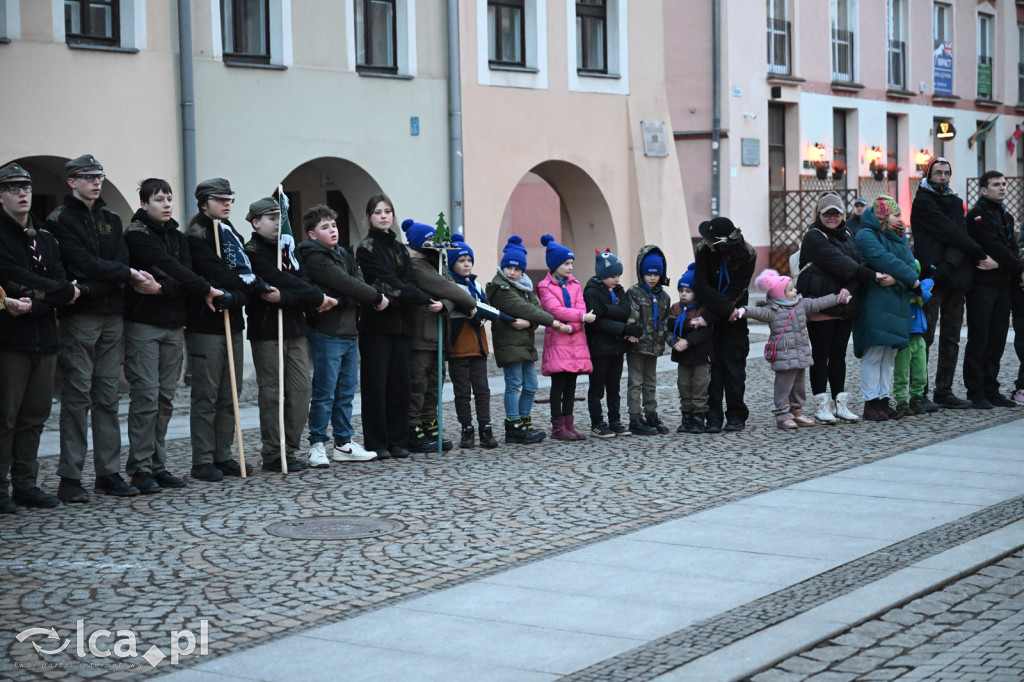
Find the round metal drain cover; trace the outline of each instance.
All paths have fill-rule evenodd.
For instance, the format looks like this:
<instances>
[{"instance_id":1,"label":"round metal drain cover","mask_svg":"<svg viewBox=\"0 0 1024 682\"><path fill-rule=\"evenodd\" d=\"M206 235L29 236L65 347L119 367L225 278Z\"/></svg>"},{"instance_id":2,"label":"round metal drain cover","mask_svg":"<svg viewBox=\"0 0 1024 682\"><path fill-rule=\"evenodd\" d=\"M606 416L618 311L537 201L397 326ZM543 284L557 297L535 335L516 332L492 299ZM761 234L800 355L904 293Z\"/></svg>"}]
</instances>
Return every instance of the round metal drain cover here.
<instances>
[{"instance_id":1,"label":"round metal drain cover","mask_svg":"<svg viewBox=\"0 0 1024 682\"><path fill-rule=\"evenodd\" d=\"M376 537L395 532L404 528L404 524L390 519L356 516L329 516L327 517L315 517L277 522L266 527L267 532L277 536L296 539L338 540L368 538Z\"/></svg>"}]
</instances>

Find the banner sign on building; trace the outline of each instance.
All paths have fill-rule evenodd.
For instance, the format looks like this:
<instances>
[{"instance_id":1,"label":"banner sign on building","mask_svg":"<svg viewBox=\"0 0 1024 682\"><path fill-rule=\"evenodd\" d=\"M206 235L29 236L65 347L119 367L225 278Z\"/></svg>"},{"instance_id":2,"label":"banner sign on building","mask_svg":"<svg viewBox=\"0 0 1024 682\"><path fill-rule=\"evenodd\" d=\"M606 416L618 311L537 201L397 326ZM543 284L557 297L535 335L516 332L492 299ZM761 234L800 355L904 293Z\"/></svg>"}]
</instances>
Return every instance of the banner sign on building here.
<instances>
[{"instance_id":1,"label":"banner sign on building","mask_svg":"<svg viewBox=\"0 0 1024 682\"><path fill-rule=\"evenodd\" d=\"M952 43L948 41L937 41L935 46L934 55L934 94L943 95L953 95L953 52Z\"/></svg>"}]
</instances>

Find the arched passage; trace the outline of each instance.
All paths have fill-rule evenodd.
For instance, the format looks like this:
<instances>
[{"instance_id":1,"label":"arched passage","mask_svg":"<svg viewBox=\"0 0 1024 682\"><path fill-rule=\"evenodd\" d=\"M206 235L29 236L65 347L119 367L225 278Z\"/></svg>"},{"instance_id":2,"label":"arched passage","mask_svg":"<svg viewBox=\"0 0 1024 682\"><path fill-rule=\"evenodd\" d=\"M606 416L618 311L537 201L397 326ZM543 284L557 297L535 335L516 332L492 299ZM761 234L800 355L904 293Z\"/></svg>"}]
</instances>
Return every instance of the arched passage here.
<instances>
[{"instance_id":1,"label":"arched passage","mask_svg":"<svg viewBox=\"0 0 1024 682\"><path fill-rule=\"evenodd\" d=\"M301 215L315 204L326 204L338 213L337 221L340 233L339 243L347 247L358 244L365 235L364 204L372 195L382 192L381 187L373 177L357 164L337 157L320 157L299 165L284 178L281 183L290 202L289 216L298 241L305 239L301 224Z\"/></svg>"},{"instance_id":2,"label":"arched passage","mask_svg":"<svg viewBox=\"0 0 1024 682\"><path fill-rule=\"evenodd\" d=\"M46 156L41 155L19 158L12 161L23 167L32 176L33 192L31 213L39 220L45 220L49 213L63 202L63 197L69 190L64 165L71 157ZM104 181L101 197L109 208L121 217L126 224L134 212L136 204L129 201L109 178ZM3 161L0 165L5 165L9 161Z\"/></svg>"},{"instance_id":3,"label":"arched passage","mask_svg":"<svg viewBox=\"0 0 1024 682\"><path fill-rule=\"evenodd\" d=\"M577 256L577 278L583 280L593 274L593 250L609 248L617 252L617 242L611 212L603 194L595 181L580 167L564 161L550 160L536 165L525 174L513 190L506 205L499 235L498 252L512 233L521 236L528 249L529 275L536 281L545 274L544 248L540 246L540 236L549 232L561 243L572 249Z\"/></svg>"}]
</instances>

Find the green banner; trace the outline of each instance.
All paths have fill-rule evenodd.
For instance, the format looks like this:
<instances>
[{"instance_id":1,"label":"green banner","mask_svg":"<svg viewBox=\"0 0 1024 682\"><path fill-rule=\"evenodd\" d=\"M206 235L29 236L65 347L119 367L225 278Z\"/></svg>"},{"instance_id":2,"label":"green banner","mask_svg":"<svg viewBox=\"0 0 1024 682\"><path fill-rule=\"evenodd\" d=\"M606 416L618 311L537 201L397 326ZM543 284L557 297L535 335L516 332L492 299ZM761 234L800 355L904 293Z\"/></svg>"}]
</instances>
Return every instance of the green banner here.
<instances>
[{"instance_id":1,"label":"green banner","mask_svg":"<svg viewBox=\"0 0 1024 682\"><path fill-rule=\"evenodd\" d=\"M984 99L992 99L992 68L991 64L985 63L978 63L977 82L978 80L977 91L978 97Z\"/></svg>"}]
</instances>

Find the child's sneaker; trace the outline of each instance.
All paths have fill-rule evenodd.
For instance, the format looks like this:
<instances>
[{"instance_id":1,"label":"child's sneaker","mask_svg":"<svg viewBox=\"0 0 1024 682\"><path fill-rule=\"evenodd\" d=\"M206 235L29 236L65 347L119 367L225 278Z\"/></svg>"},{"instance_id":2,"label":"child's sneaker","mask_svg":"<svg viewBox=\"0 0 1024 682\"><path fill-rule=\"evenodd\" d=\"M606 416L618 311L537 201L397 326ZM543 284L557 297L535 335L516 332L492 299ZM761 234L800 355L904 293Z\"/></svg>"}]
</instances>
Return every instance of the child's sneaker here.
<instances>
[{"instance_id":1,"label":"child's sneaker","mask_svg":"<svg viewBox=\"0 0 1024 682\"><path fill-rule=\"evenodd\" d=\"M465 449L472 449L475 445L475 433L472 424L468 425L469 426L463 425L461 428L461 435L459 447Z\"/></svg>"},{"instance_id":2,"label":"child's sneaker","mask_svg":"<svg viewBox=\"0 0 1024 682\"><path fill-rule=\"evenodd\" d=\"M616 433L604 421L600 421L593 424L592 426L591 435L602 438L612 438L616 436Z\"/></svg>"},{"instance_id":3,"label":"child's sneaker","mask_svg":"<svg viewBox=\"0 0 1024 682\"><path fill-rule=\"evenodd\" d=\"M325 447L323 442L312 443L309 452L309 466L313 468L325 468L329 467L329 461L327 456Z\"/></svg>"},{"instance_id":4,"label":"child's sneaker","mask_svg":"<svg viewBox=\"0 0 1024 682\"><path fill-rule=\"evenodd\" d=\"M375 452L365 450L361 445L354 441L340 445L335 445L332 457L333 460L338 462L355 461L367 461L375 459L377 455Z\"/></svg>"},{"instance_id":5,"label":"child's sneaker","mask_svg":"<svg viewBox=\"0 0 1024 682\"><path fill-rule=\"evenodd\" d=\"M609 422L609 428L614 432L616 436L628 436L632 435L632 433L627 426L620 421L616 421Z\"/></svg>"}]
</instances>

